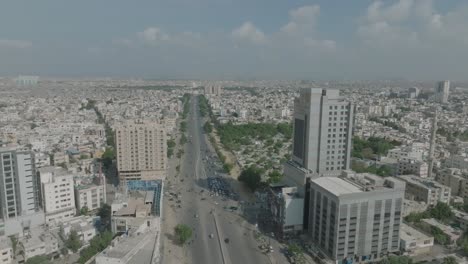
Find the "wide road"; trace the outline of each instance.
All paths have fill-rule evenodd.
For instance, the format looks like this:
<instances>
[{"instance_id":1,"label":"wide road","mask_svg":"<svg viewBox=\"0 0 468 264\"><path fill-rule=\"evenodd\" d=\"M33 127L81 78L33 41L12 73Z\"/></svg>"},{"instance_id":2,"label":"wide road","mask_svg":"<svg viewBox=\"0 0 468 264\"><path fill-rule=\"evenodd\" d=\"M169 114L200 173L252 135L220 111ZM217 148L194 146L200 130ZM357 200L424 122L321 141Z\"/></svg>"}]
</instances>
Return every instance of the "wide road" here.
<instances>
[{"instance_id":1,"label":"wide road","mask_svg":"<svg viewBox=\"0 0 468 264\"><path fill-rule=\"evenodd\" d=\"M212 176L219 161L209 146L206 137L203 133L203 122L199 113L197 97L192 97L190 101L190 112L187 119L187 132L189 141L185 147L185 154L180 167L180 174L167 189L169 192L180 193L179 198L181 207L179 208L176 200L169 202L176 211L176 221L190 225L193 229L193 240L187 245L186 258L187 263L222 264L246 264L253 263L258 264L271 263L269 257L258 249L258 244L254 237L253 226L245 221L238 213L225 210L224 206L236 205L237 202L209 195L206 177Z\"/></svg>"}]
</instances>

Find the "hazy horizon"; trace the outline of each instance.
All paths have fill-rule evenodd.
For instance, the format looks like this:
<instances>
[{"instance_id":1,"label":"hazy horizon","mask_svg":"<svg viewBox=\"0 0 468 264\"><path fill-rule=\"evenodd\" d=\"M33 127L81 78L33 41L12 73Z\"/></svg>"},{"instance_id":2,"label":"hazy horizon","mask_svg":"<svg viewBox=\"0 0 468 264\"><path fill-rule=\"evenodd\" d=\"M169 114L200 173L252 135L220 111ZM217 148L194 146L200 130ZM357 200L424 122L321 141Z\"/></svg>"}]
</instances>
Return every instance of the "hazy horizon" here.
<instances>
[{"instance_id":1,"label":"hazy horizon","mask_svg":"<svg viewBox=\"0 0 468 264\"><path fill-rule=\"evenodd\" d=\"M0 76L31 75L77 77L135 77L163 79L231 79L346 80L377 80L381 79L426 80L464 80L468 66L468 27L468 3L460 0L446 1L415 0L381 1L296 1L199 0L141 1L136 4L129 1L95 1L66 2L55 0L35 1L4 1L0 13Z\"/></svg>"}]
</instances>

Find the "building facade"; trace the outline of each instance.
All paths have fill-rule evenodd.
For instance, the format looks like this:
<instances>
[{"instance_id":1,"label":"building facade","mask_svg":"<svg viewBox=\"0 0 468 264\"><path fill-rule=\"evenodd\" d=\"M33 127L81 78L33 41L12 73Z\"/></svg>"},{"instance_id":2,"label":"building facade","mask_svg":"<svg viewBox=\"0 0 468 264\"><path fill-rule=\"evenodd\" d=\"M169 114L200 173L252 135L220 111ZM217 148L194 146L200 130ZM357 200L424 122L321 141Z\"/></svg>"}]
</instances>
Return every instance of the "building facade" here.
<instances>
[{"instance_id":1,"label":"building facade","mask_svg":"<svg viewBox=\"0 0 468 264\"><path fill-rule=\"evenodd\" d=\"M121 181L130 180L152 180L165 178L167 162L167 151L166 134L164 126L158 123L140 122L130 122L117 127L115 133L116 146L117 166L119 176Z\"/></svg>"},{"instance_id":2,"label":"building facade","mask_svg":"<svg viewBox=\"0 0 468 264\"><path fill-rule=\"evenodd\" d=\"M390 253L399 251L400 244L400 238L399 234L402 217L403 203L405 188L405 183L391 177L384 178L370 174L357 174L350 172L344 172L342 177L321 177L311 181L310 191L309 234L312 240L322 253L326 255L337 263L346 263L375 261Z\"/></svg>"},{"instance_id":3,"label":"building facade","mask_svg":"<svg viewBox=\"0 0 468 264\"><path fill-rule=\"evenodd\" d=\"M353 104L344 100L339 94L339 90L315 88L302 89L299 97L295 99L294 106L294 134L292 160L313 173L320 175L339 175L341 171L349 168L350 164L350 157L353 122L353 113L354 109Z\"/></svg>"},{"instance_id":4,"label":"building facade","mask_svg":"<svg viewBox=\"0 0 468 264\"><path fill-rule=\"evenodd\" d=\"M446 80L445 81L441 81L437 83L436 90L437 101L441 103L446 103L448 102L450 86L450 81Z\"/></svg>"},{"instance_id":5,"label":"building facade","mask_svg":"<svg viewBox=\"0 0 468 264\"><path fill-rule=\"evenodd\" d=\"M90 184L92 185L79 185L75 186L75 190L76 210L80 210L84 207L91 211L99 209L106 201L106 190L105 185L96 185Z\"/></svg>"},{"instance_id":6,"label":"building facade","mask_svg":"<svg viewBox=\"0 0 468 264\"><path fill-rule=\"evenodd\" d=\"M448 204L450 203L451 191L450 187L444 185L439 183L434 180L428 179L424 179L414 175L405 175L397 177L406 182L406 187L405 198L407 199L425 203L430 206L435 206L438 202L442 202Z\"/></svg>"},{"instance_id":7,"label":"building facade","mask_svg":"<svg viewBox=\"0 0 468 264\"><path fill-rule=\"evenodd\" d=\"M405 158L398 160L398 175L414 174L420 177L425 178L428 176L428 165L427 163L420 160L418 160L410 158Z\"/></svg>"},{"instance_id":8,"label":"building facade","mask_svg":"<svg viewBox=\"0 0 468 264\"><path fill-rule=\"evenodd\" d=\"M468 200L468 173L463 173L460 169L452 168L446 168L448 169L443 169L438 172L436 180L440 183L451 188L451 195L458 196Z\"/></svg>"},{"instance_id":9,"label":"building facade","mask_svg":"<svg viewBox=\"0 0 468 264\"><path fill-rule=\"evenodd\" d=\"M2 219L15 218L22 215L29 215L33 214L39 210L39 191L33 152L2 149L0 149L0 194L2 198L0 198L0 215Z\"/></svg>"},{"instance_id":10,"label":"building facade","mask_svg":"<svg viewBox=\"0 0 468 264\"><path fill-rule=\"evenodd\" d=\"M47 167L39 169L39 174L42 187L42 202L45 213L46 223L54 224L74 217L76 213L74 190L74 183L73 176L61 168L53 167Z\"/></svg>"}]
</instances>

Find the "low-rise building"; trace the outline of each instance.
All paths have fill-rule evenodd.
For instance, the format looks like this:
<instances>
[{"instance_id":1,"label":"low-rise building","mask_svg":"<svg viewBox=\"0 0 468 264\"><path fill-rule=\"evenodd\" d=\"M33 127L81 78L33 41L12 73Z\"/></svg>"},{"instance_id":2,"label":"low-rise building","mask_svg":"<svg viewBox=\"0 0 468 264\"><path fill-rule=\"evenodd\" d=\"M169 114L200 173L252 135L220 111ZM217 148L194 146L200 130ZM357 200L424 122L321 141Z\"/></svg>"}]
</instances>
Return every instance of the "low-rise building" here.
<instances>
[{"instance_id":1,"label":"low-rise building","mask_svg":"<svg viewBox=\"0 0 468 264\"><path fill-rule=\"evenodd\" d=\"M444 166L447 168L457 168L459 169L468 171L468 156L464 155L453 155L444 160Z\"/></svg>"},{"instance_id":2,"label":"low-rise building","mask_svg":"<svg viewBox=\"0 0 468 264\"><path fill-rule=\"evenodd\" d=\"M441 184L435 181L430 179L426 179L413 175L404 175L398 177L403 180L407 183L405 193L405 198L407 199L425 203L431 206L435 206L438 202L442 202L448 204L450 203L450 199L451 193L450 187Z\"/></svg>"},{"instance_id":3,"label":"low-rise building","mask_svg":"<svg viewBox=\"0 0 468 264\"><path fill-rule=\"evenodd\" d=\"M78 216L63 222L62 224L64 236L68 237L72 230L76 231L79 237L83 244L88 244L91 239L95 237L97 233L95 225L96 221L95 217L87 216Z\"/></svg>"},{"instance_id":4,"label":"low-rise building","mask_svg":"<svg viewBox=\"0 0 468 264\"><path fill-rule=\"evenodd\" d=\"M38 227L33 229L32 229L24 236L19 238L19 243L18 244L21 249L16 251L18 252L22 250L24 253L24 261L26 261L30 258L41 255L50 255L59 252L59 247L58 238L54 234L47 230L43 227Z\"/></svg>"},{"instance_id":5,"label":"low-rise building","mask_svg":"<svg viewBox=\"0 0 468 264\"><path fill-rule=\"evenodd\" d=\"M420 177L425 178L428 176L428 164L425 162L412 158L405 158L403 159L399 159L398 162L398 175L414 174Z\"/></svg>"},{"instance_id":6,"label":"low-rise building","mask_svg":"<svg viewBox=\"0 0 468 264\"><path fill-rule=\"evenodd\" d=\"M402 251L409 255L414 256L427 253L431 251L434 244L434 237L429 236L419 231L412 227L402 223L400 231L400 247Z\"/></svg>"},{"instance_id":7,"label":"low-rise building","mask_svg":"<svg viewBox=\"0 0 468 264\"><path fill-rule=\"evenodd\" d=\"M447 168L441 170L438 172L436 180L440 183L449 187L450 187L452 195L461 197L468 200L468 174L464 173L459 169L455 168Z\"/></svg>"},{"instance_id":8,"label":"low-rise building","mask_svg":"<svg viewBox=\"0 0 468 264\"><path fill-rule=\"evenodd\" d=\"M9 237L1 236L0 239L0 264L11 264L13 260L13 249L11 244L11 240Z\"/></svg>"},{"instance_id":9,"label":"low-rise building","mask_svg":"<svg viewBox=\"0 0 468 264\"><path fill-rule=\"evenodd\" d=\"M99 183L98 180L93 177L92 179L84 180L74 185L75 191L75 195L76 209L80 210L84 207L91 211L99 209L106 201L106 191L105 180L102 180L102 183Z\"/></svg>"},{"instance_id":10,"label":"low-rise building","mask_svg":"<svg viewBox=\"0 0 468 264\"><path fill-rule=\"evenodd\" d=\"M275 228L275 231L278 236L284 238L290 235L298 235L303 229L304 198L305 197L298 192L297 187L279 186L270 187L267 201Z\"/></svg>"},{"instance_id":11,"label":"low-rise building","mask_svg":"<svg viewBox=\"0 0 468 264\"><path fill-rule=\"evenodd\" d=\"M462 235L463 232L452 227L448 225L443 224L436 220L436 219L431 218L429 219L422 219L421 221L427 224L432 227L435 227L439 229L447 236L449 240L448 243L452 245L455 245L458 240Z\"/></svg>"}]
</instances>

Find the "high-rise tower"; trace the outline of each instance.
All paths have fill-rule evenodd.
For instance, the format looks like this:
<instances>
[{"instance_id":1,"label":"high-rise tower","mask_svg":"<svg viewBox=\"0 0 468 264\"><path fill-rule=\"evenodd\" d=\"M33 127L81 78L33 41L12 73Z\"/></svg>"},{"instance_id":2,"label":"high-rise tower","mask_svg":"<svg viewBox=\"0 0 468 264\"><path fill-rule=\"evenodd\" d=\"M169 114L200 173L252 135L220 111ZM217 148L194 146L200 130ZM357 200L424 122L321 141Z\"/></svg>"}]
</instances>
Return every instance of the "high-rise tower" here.
<instances>
[{"instance_id":1,"label":"high-rise tower","mask_svg":"<svg viewBox=\"0 0 468 264\"><path fill-rule=\"evenodd\" d=\"M26 151L19 151L12 149L0 149L0 210L0 215L2 219L15 218L19 216L32 214L39 210L39 193L38 182L35 170L33 153Z\"/></svg>"},{"instance_id":2,"label":"high-rise tower","mask_svg":"<svg viewBox=\"0 0 468 264\"><path fill-rule=\"evenodd\" d=\"M448 101L450 86L450 81L446 80L437 83L436 92L436 94L438 102L443 103L447 103Z\"/></svg>"},{"instance_id":3,"label":"high-rise tower","mask_svg":"<svg viewBox=\"0 0 468 264\"><path fill-rule=\"evenodd\" d=\"M294 135L292 160L299 165L314 174L323 175L339 175L341 171L349 168L350 164L350 158L353 122L353 105L339 96L339 90L315 88L310 88L301 90L300 97L296 98L294 106Z\"/></svg>"}]
</instances>

